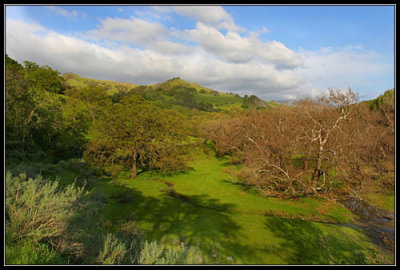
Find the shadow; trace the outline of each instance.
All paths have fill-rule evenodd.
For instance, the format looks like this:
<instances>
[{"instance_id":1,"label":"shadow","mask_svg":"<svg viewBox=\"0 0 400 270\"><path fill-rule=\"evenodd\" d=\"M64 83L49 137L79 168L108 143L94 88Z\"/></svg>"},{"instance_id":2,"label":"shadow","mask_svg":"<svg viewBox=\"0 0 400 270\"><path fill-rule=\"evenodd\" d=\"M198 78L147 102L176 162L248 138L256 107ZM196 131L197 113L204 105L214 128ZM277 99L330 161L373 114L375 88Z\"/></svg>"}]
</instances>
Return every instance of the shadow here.
<instances>
[{"instance_id":1,"label":"shadow","mask_svg":"<svg viewBox=\"0 0 400 270\"><path fill-rule=\"evenodd\" d=\"M137 264L138 252L140 244L141 234L139 230L135 226L131 226L136 221L134 215L126 215L121 212L116 211L116 215L111 219L104 215L104 210L108 204L118 205L120 209L131 207L135 191L127 187L114 185L111 177L103 177L97 182L103 186L101 188L93 187L87 190L88 193L78 199L73 207L79 210L72 216L70 217L67 223L65 236L59 247L69 264L80 264L87 265L108 263L103 259L99 259L100 252L105 252L106 246L109 250L113 244L109 242L108 234L112 233L112 238L115 243L123 243L129 251L122 257L113 263L122 264ZM118 230L114 229L118 226Z\"/></svg>"},{"instance_id":2,"label":"shadow","mask_svg":"<svg viewBox=\"0 0 400 270\"><path fill-rule=\"evenodd\" d=\"M317 225L312 222L298 219L291 219L276 217L268 217L265 223L268 229L276 236L284 240L280 246L276 247L272 250L267 251L285 255L289 264L362 264L363 262L357 260L359 254L363 247L352 238L346 237L346 235L340 232L338 228L332 227L336 225L326 225L331 226L332 230L337 230L335 233L327 234L320 229Z\"/></svg>"},{"instance_id":3,"label":"shadow","mask_svg":"<svg viewBox=\"0 0 400 270\"><path fill-rule=\"evenodd\" d=\"M216 258L217 261L211 263L228 264L235 264L235 260L247 260L251 258L256 261L261 261L260 258L255 258L254 251L251 246L245 246L241 244L242 240L245 236L242 229L230 216L236 212L235 204L221 203L219 199L213 198L205 194L188 196L176 193L170 193L156 198L149 196L144 196L139 192L135 192L134 195L132 213L143 223L147 224L146 233L148 237L148 241L158 240L167 242L172 239L196 246L201 250L203 254L213 260L213 255L224 254L223 258ZM230 256L232 260L225 260Z\"/></svg>"},{"instance_id":4,"label":"shadow","mask_svg":"<svg viewBox=\"0 0 400 270\"><path fill-rule=\"evenodd\" d=\"M253 186L246 184L242 182L235 182L228 180L222 180L222 182L230 184L238 187L242 191L243 191L256 195L260 195L260 192L253 187Z\"/></svg>"}]
</instances>

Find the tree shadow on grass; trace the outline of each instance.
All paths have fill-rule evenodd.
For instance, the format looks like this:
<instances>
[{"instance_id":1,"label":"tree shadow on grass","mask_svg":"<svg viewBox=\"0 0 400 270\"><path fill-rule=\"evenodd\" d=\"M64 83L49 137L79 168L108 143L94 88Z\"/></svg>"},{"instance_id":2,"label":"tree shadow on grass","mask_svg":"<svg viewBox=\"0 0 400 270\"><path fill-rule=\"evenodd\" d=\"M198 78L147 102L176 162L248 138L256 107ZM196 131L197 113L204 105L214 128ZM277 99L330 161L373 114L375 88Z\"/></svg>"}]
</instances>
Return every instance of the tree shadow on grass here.
<instances>
[{"instance_id":1,"label":"tree shadow on grass","mask_svg":"<svg viewBox=\"0 0 400 270\"><path fill-rule=\"evenodd\" d=\"M289 264L359 264L357 257L363 248L358 241L344 233L339 226L331 225L325 225L331 227L328 235L324 233L315 223L298 219L291 219L276 217L268 217L266 221L267 229L274 233L275 236L281 238L284 242L280 246L268 251L286 256Z\"/></svg>"},{"instance_id":2,"label":"tree shadow on grass","mask_svg":"<svg viewBox=\"0 0 400 270\"><path fill-rule=\"evenodd\" d=\"M132 213L142 222L146 223L147 227L146 231L151 237L150 241L162 239L174 239L197 246L205 255L212 258L214 252L223 254L217 263L233 263L251 258L256 261L260 261L260 258L255 258L254 252L251 247L242 245L241 240L245 237L242 229L230 216L236 212L235 205L227 203L221 203L219 199L213 198L205 194L180 197L171 196L166 194L157 198L149 196L144 196L139 192L135 192ZM232 256L232 261L226 258Z\"/></svg>"}]
</instances>

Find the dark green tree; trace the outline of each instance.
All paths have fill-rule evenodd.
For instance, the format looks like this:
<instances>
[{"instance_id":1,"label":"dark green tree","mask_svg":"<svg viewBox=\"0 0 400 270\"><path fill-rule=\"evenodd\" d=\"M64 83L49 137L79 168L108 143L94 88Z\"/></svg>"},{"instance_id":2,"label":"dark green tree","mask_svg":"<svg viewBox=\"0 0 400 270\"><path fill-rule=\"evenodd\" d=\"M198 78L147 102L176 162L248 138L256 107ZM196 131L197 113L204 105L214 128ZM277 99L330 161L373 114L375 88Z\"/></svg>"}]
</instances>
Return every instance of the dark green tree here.
<instances>
[{"instance_id":1,"label":"dark green tree","mask_svg":"<svg viewBox=\"0 0 400 270\"><path fill-rule=\"evenodd\" d=\"M51 155L59 155L68 152L66 148L69 145L74 148L83 144L83 136L87 129L83 123L83 117L75 118L75 122L69 121L68 116L64 113L63 108L66 103L65 97L61 94L64 90L66 86L63 81L58 72L47 66L41 67L32 62L26 61L24 67L17 62L6 55L6 144L7 150L18 149L25 152L35 152L40 149Z\"/></svg>"}]
</instances>

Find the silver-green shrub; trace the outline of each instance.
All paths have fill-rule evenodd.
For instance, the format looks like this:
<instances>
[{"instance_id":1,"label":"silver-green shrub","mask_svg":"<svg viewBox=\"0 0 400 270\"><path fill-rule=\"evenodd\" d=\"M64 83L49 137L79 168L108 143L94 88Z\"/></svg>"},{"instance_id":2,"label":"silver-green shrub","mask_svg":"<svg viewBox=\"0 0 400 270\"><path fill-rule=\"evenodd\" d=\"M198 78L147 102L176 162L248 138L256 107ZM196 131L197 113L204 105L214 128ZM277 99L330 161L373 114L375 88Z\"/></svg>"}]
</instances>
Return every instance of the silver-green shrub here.
<instances>
[{"instance_id":1,"label":"silver-green shrub","mask_svg":"<svg viewBox=\"0 0 400 270\"><path fill-rule=\"evenodd\" d=\"M186 246L182 241L180 246L175 249L170 248L166 249L164 245L159 244L155 241L150 243L146 241L141 251L139 262L141 264L176 264L180 265L185 264L200 264L203 262L201 252L196 248L192 246L190 247Z\"/></svg>"},{"instance_id":2,"label":"silver-green shrub","mask_svg":"<svg viewBox=\"0 0 400 270\"><path fill-rule=\"evenodd\" d=\"M125 244L123 243L111 233L107 233L104 237L104 244L97 258L96 262L102 264L120 264L122 263L125 256L128 251L126 248Z\"/></svg>"},{"instance_id":3,"label":"silver-green shrub","mask_svg":"<svg viewBox=\"0 0 400 270\"><path fill-rule=\"evenodd\" d=\"M82 195L84 189L71 185L67 186L64 190L59 190L59 181L52 181L44 180L39 174L35 179L27 178L25 174L21 174L13 177L11 173L7 171L6 180L6 234L13 240L27 238L35 242L45 239L61 236L64 232L67 226L69 218L74 215L77 201Z\"/></svg>"}]
</instances>

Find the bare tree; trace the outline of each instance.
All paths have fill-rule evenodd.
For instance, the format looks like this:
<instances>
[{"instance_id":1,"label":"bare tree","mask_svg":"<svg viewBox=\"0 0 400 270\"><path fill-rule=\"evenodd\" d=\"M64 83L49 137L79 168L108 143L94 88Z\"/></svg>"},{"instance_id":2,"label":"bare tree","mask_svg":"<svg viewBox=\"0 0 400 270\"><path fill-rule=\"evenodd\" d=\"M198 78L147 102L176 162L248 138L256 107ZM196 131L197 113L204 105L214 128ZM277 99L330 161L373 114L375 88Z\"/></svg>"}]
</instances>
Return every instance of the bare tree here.
<instances>
[{"instance_id":1,"label":"bare tree","mask_svg":"<svg viewBox=\"0 0 400 270\"><path fill-rule=\"evenodd\" d=\"M300 115L304 115L303 119L298 122L302 125L302 130L298 135L296 139L307 143L315 156L316 164L313 172L312 181L312 189L315 194L317 192L319 179L322 175L325 184L326 171L322 169L322 164L325 159L329 160L329 156L336 156L338 151L340 151L340 147L333 147L338 138L343 138L347 136L342 129L343 123L351 119L352 106L358 101L358 95L349 88L346 92L338 90L328 89L328 93L315 100L305 99L299 101L296 106L300 111Z\"/></svg>"}]
</instances>

